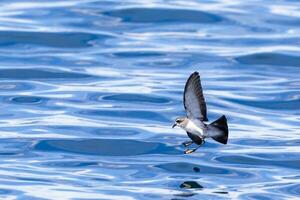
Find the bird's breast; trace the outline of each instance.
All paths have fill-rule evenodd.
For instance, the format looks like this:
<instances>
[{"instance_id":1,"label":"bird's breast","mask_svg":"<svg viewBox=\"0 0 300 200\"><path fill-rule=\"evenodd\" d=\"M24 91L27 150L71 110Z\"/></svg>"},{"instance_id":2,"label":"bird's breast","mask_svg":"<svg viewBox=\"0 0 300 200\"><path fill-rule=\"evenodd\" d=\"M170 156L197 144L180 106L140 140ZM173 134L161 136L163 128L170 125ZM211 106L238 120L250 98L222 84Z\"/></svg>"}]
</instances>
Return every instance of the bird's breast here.
<instances>
[{"instance_id":1,"label":"bird's breast","mask_svg":"<svg viewBox=\"0 0 300 200\"><path fill-rule=\"evenodd\" d=\"M191 133L196 134L203 136L204 136L204 132L202 127L198 127L194 122L190 120L187 124L185 128L186 131Z\"/></svg>"}]
</instances>

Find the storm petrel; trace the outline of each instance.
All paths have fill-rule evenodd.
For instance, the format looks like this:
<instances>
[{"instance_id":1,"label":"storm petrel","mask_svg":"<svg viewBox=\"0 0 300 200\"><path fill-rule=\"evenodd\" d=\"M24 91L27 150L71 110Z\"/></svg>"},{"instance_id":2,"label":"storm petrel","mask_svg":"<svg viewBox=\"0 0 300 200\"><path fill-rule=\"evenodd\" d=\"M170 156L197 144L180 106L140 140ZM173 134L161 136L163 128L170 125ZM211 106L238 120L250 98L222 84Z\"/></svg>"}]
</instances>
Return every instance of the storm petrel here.
<instances>
[{"instance_id":1,"label":"storm petrel","mask_svg":"<svg viewBox=\"0 0 300 200\"><path fill-rule=\"evenodd\" d=\"M225 114L215 121L209 124L203 123L208 121L206 104L203 93L199 73L195 71L188 79L185 86L184 93L183 101L187 117L181 117L177 118L172 128L177 126L185 130L191 141L187 141L182 144L186 147L194 143L199 146L194 149L188 149L184 151L187 154L191 153L197 150L201 145L205 143L205 139L210 137L219 142L223 144L227 144L228 136L228 131L227 120Z\"/></svg>"}]
</instances>

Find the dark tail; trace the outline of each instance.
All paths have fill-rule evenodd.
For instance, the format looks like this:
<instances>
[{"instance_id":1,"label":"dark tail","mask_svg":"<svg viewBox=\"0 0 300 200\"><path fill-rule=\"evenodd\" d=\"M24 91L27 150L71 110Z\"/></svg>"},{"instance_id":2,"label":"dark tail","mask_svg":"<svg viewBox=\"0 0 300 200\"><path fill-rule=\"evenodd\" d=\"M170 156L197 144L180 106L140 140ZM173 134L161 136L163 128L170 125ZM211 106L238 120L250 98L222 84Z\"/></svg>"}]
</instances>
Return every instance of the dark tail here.
<instances>
[{"instance_id":1,"label":"dark tail","mask_svg":"<svg viewBox=\"0 0 300 200\"><path fill-rule=\"evenodd\" d=\"M227 120L224 114L223 116L222 116L218 119L210 124L212 126L220 130L220 134L216 136L211 137L218 142L222 143L223 144L227 144L228 138L228 131Z\"/></svg>"}]
</instances>

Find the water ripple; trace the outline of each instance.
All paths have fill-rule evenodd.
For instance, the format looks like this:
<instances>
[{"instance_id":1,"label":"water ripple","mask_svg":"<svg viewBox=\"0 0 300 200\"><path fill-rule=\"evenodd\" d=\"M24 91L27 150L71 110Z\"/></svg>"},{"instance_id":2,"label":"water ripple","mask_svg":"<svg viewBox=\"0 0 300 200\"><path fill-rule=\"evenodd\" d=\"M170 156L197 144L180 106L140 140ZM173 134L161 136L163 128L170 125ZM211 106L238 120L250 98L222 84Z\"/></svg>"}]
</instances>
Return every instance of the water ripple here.
<instances>
[{"instance_id":1,"label":"water ripple","mask_svg":"<svg viewBox=\"0 0 300 200\"><path fill-rule=\"evenodd\" d=\"M260 54L256 54L241 56L236 58L237 61L244 64L250 64L265 65L284 66L291 66L300 67L300 57L292 55L281 54L277 53L258 53Z\"/></svg>"},{"instance_id":2,"label":"water ripple","mask_svg":"<svg viewBox=\"0 0 300 200\"><path fill-rule=\"evenodd\" d=\"M128 8L124 9L121 9L102 12L105 15L121 18L124 22L147 23L181 23L185 22L196 23L217 23L225 19L217 15L202 11L196 10L175 9L173 8L168 9L166 8Z\"/></svg>"},{"instance_id":3,"label":"water ripple","mask_svg":"<svg viewBox=\"0 0 300 200\"><path fill-rule=\"evenodd\" d=\"M26 80L50 79L63 79L61 80L68 79L88 78L92 77L92 75L91 75L80 73L71 72L55 70L35 69L0 69L0 79L5 79Z\"/></svg>"},{"instance_id":4,"label":"water ripple","mask_svg":"<svg viewBox=\"0 0 300 200\"><path fill-rule=\"evenodd\" d=\"M158 96L153 95L149 95L143 94L145 95L137 94L116 94L112 95L108 95L103 97L103 100L112 101L128 102L133 103L148 103L165 104L170 102L170 100L169 99Z\"/></svg>"},{"instance_id":5,"label":"water ripple","mask_svg":"<svg viewBox=\"0 0 300 200\"><path fill-rule=\"evenodd\" d=\"M147 142L143 142L131 140L114 140L108 139L104 140L98 139L87 139L83 140L49 140L41 141L36 144L34 148L35 150L52 151L60 151L65 152L86 154L104 156L128 156L139 155L160 153L161 154L176 154L181 153L178 151L170 147L165 146L164 144Z\"/></svg>"},{"instance_id":6,"label":"water ripple","mask_svg":"<svg viewBox=\"0 0 300 200\"><path fill-rule=\"evenodd\" d=\"M78 33L74 32L66 33L65 32L61 33L47 32L49 33L41 32L30 32L4 31L0 31L0 47L5 47L18 44L18 45L27 44L37 45L58 48L83 48L92 46L92 41L102 39L100 40L104 40L112 36L105 35L85 33ZM34 38L34 40L31 39Z\"/></svg>"},{"instance_id":7,"label":"water ripple","mask_svg":"<svg viewBox=\"0 0 300 200\"><path fill-rule=\"evenodd\" d=\"M226 1L222 0L208 1L104 1L100 0L48 1L39 2L15 0L5 0L0 2L0 144L0 199L139 199L295 199L299 196L300 90L299 6L297 1L290 0L274 1ZM183 130L171 128L174 118L185 115L182 103L182 93L186 79L193 71L199 71L208 110L208 118L213 121L223 114L227 115L230 133L228 145L221 145L209 139L195 154L183 155L184 147L180 144L189 138Z\"/></svg>"}]
</instances>

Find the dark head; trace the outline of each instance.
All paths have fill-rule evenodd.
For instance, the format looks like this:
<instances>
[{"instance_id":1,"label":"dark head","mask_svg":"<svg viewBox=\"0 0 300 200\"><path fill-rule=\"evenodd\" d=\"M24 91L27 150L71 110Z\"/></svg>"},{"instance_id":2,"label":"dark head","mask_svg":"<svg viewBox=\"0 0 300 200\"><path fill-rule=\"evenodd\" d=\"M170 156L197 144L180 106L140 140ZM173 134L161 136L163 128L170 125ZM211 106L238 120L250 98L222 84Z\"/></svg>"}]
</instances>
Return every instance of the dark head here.
<instances>
[{"instance_id":1,"label":"dark head","mask_svg":"<svg viewBox=\"0 0 300 200\"><path fill-rule=\"evenodd\" d=\"M185 117L180 117L176 119L175 122L172 127L173 128L176 126L182 127L186 127L185 126L187 123L187 118Z\"/></svg>"}]
</instances>

